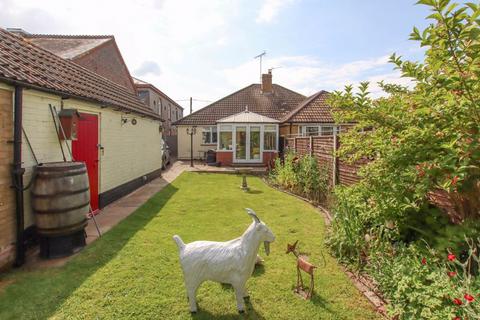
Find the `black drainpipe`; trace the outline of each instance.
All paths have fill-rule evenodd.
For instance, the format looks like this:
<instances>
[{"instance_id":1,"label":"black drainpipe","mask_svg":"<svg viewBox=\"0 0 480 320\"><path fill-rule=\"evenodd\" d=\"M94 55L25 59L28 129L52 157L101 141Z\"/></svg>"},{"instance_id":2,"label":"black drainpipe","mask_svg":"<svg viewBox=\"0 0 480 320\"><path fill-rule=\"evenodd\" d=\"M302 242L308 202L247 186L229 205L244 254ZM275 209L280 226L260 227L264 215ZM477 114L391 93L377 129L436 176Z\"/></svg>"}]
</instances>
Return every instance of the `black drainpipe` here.
<instances>
[{"instance_id":1,"label":"black drainpipe","mask_svg":"<svg viewBox=\"0 0 480 320\"><path fill-rule=\"evenodd\" d=\"M15 86L14 109L14 138L13 161L13 168L12 172L13 176L13 184L15 189L16 205L16 255L15 266L19 267L24 264L25 260L24 233L24 210L23 187L23 177L25 170L22 166L22 159L21 154L22 150L22 120L23 98L23 87L17 85Z\"/></svg>"}]
</instances>

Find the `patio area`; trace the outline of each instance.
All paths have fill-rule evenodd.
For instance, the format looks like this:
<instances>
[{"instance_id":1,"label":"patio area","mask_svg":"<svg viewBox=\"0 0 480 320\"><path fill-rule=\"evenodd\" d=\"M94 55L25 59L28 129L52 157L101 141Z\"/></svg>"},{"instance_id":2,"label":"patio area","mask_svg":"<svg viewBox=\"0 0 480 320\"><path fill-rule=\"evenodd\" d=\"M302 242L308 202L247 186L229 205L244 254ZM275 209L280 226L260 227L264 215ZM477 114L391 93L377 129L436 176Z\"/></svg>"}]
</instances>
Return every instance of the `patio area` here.
<instances>
[{"instance_id":1,"label":"patio area","mask_svg":"<svg viewBox=\"0 0 480 320\"><path fill-rule=\"evenodd\" d=\"M152 182L107 208L125 218L101 237L63 265L51 268L23 269L12 272L0 280L9 284L0 289L0 319L76 319L110 319L127 318L150 319L190 319L178 254L172 235L179 234L185 242L204 240L226 241L240 236L252 220L244 211L244 207L252 207L278 237L271 247L271 255L266 257L261 249L259 253L265 260L264 266L256 269L247 286L251 296L247 312L239 318L252 319L374 319L380 317L369 303L353 285L333 258L329 256L323 244L325 226L322 216L309 204L268 187L261 179L252 176L248 178L250 192L242 192L239 187L241 182L239 176L196 172L185 172L168 184L168 172L163 176L164 182ZM230 287L213 283L203 283L198 292L199 313L192 317L196 319L239 319L235 304L234 293ZM300 250L307 253L313 263L319 266L315 274L316 294L311 301L304 301L294 294L292 289L296 279L295 258L285 254L286 245L300 239ZM176 162L169 171L180 173L188 170L188 164ZM132 214L121 213L121 200L125 209L130 202ZM137 205L154 195L142 205ZM321 255L326 257L325 266Z\"/></svg>"}]
</instances>

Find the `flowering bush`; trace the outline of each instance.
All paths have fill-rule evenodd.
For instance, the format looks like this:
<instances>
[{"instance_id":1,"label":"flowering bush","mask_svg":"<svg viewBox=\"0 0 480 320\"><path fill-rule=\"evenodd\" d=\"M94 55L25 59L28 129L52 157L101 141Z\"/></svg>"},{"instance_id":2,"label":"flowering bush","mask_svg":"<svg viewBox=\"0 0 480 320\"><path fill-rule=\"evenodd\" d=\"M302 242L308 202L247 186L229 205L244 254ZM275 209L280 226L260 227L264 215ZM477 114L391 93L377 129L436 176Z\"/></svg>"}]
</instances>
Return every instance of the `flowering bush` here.
<instances>
[{"instance_id":1,"label":"flowering bush","mask_svg":"<svg viewBox=\"0 0 480 320\"><path fill-rule=\"evenodd\" d=\"M400 57L392 54L391 61L404 77L412 79L413 88L379 83L387 95L378 99L369 98L368 83L362 83L357 94L350 85L342 92L334 92L330 100L337 123L355 123L351 129L343 134L339 155L344 161L371 160L360 172L363 181L353 186L338 188L335 193L334 219L328 241L333 253L345 261L370 271L391 303L391 312L403 319L479 319L478 298L479 287L478 272L478 245L459 243L465 235L479 234L478 223L473 223L471 228L467 228L468 221L478 221L480 215L480 5L469 2L459 5L446 0L419 0L420 4L427 5L433 13L427 18L433 21L423 32L414 27L411 37L426 49L424 62L405 61ZM431 207L432 193L446 195L454 209L448 211L448 222L437 219L439 210ZM420 237L440 250L423 252ZM445 248L450 248L450 254L445 253Z\"/></svg>"},{"instance_id":2,"label":"flowering bush","mask_svg":"<svg viewBox=\"0 0 480 320\"><path fill-rule=\"evenodd\" d=\"M478 249L480 241L475 242L468 240L468 257L462 262L453 253L441 254L434 250L423 250L418 246L400 246L394 250L382 251L372 255L368 270L379 286L386 298L390 301L389 309L390 315L405 319L478 319L480 315L479 295L480 291L480 283L477 277L472 276L472 266L480 264Z\"/></svg>"}]
</instances>

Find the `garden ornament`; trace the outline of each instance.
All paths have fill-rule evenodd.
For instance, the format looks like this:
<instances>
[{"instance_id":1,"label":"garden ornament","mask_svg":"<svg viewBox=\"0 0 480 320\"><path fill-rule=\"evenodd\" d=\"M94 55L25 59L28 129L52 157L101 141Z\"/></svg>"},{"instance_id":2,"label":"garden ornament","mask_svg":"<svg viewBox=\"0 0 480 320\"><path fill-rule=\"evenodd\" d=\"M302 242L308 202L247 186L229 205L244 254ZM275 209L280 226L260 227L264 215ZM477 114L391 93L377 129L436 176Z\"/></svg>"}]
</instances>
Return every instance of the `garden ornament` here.
<instances>
[{"instance_id":1,"label":"garden ornament","mask_svg":"<svg viewBox=\"0 0 480 320\"><path fill-rule=\"evenodd\" d=\"M265 251L268 256L269 252L269 244L275 240L275 236L269 228L260 220L252 209L246 208L247 213L251 216L253 220L252 224L248 227L241 237L226 242L196 241L191 243L185 244L178 235L174 235L173 238L178 246L181 266L183 271L185 284L190 306L190 310L193 314L197 311L196 296L197 288L205 281L209 280L224 283L231 284L235 291L238 311L242 314L245 310L244 298L248 297L245 286L246 282L253 272L257 258L257 254L260 244L264 243Z\"/></svg>"},{"instance_id":2,"label":"garden ornament","mask_svg":"<svg viewBox=\"0 0 480 320\"><path fill-rule=\"evenodd\" d=\"M296 251L296 247L298 243L298 239L293 245L287 244L287 249L286 254L290 253L290 252L294 254L297 259L297 283L294 291L305 299L311 299L314 289L314 269L317 267L307 261L307 256L301 255ZM310 275L310 281L309 292L305 291L305 289L300 269Z\"/></svg>"},{"instance_id":3,"label":"garden ornament","mask_svg":"<svg viewBox=\"0 0 480 320\"><path fill-rule=\"evenodd\" d=\"M242 183L240 187L242 190L246 192L250 190L247 183L247 174L251 172L249 169L241 169L237 171L242 175Z\"/></svg>"}]
</instances>

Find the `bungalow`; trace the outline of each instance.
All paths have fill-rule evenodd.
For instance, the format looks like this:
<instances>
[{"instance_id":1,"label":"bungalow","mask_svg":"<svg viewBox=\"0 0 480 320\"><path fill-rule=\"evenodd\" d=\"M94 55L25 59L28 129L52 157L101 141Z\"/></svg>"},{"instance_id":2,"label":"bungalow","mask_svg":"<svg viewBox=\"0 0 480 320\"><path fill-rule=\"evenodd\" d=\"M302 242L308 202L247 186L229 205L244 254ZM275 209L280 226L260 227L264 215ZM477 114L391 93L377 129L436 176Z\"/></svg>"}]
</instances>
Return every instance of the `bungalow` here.
<instances>
[{"instance_id":1,"label":"bungalow","mask_svg":"<svg viewBox=\"0 0 480 320\"><path fill-rule=\"evenodd\" d=\"M135 92L83 67L72 61L63 58L19 36L0 28L0 268L10 264L15 258L17 266L23 264L24 248L24 239L29 234L34 234L35 224L30 203L30 191L23 188L28 186L32 178L33 168L39 163L72 160L68 152L63 155L60 146L67 150L67 146L72 150L74 160L86 162L90 184L91 206L93 210L99 209L156 177L160 176L162 163L161 139L162 135L160 116L139 100ZM78 124L78 139L60 140L48 105L54 106L59 110L73 110L81 114ZM12 174L16 178L12 184Z\"/></svg>"},{"instance_id":2,"label":"bungalow","mask_svg":"<svg viewBox=\"0 0 480 320\"><path fill-rule=\"evenodd\" d=\"M292 136L306 136L329 135L339 131L340 126L336 125L332 114L331 107L327 104L328 92L322 90L305 99L302 103L289 114L282 119L281 136L287 137Z\"/></svg>"},{"instance_id":3,"label":"bungalow","mask_svg":"<svg viewBox=\"0 0 480 320\"><path fill-rule=\"evenodd\" d=\"M272 82L272 75L270 71L262 76L262 84L252 84L217 101L185 117L174 123L177 127L178 135L178 159L189 159L192 153L195 159L203 159L205 152L212 149L216 151L217 159L222 165L243 164L261 164L265 165L279 153L281 139L290 136L319 135L331 135L338 130L331 113L331 109L326 102L329 92L321 91L307 98L303 95L281 86ZM193 138L193 153L190 148L191 142ZM188 134L194 132L192 137Z\"/></svg>"}]
</instances>

